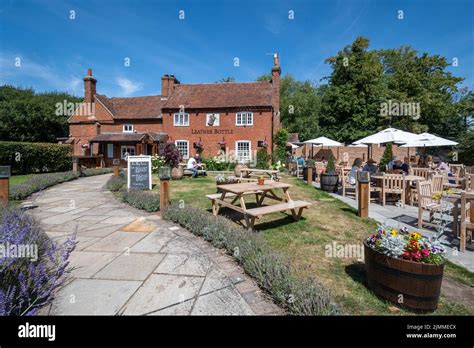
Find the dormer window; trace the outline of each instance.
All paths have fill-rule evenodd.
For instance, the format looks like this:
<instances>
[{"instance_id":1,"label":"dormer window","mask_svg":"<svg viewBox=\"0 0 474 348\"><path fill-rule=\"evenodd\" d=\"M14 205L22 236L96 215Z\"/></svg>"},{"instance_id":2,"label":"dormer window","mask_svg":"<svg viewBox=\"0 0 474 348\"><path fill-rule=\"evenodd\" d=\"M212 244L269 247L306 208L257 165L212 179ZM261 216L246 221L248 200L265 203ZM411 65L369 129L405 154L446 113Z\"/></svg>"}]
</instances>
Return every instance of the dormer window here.
<instances>
[{"instance_id":1,"label":"dormer window","mask_svg":"<svg viewBox=\"0 0 474 348\"><path fill-rule=\"evenodd\" d=\"M174 126L189 126L189 114L187 113L175 113L174 116Z\"/></svg>"},{"instance_id":2,"label":"dormer window","mask_svg":"<svg viewBox=\"0 0 474 348\"><path fill-rule=\"evenodd\" d=\"M133 126L133 124L124 124L123 127L123 132L130 133L132 133L134 131Z\"/></svg>"}]
</instances>

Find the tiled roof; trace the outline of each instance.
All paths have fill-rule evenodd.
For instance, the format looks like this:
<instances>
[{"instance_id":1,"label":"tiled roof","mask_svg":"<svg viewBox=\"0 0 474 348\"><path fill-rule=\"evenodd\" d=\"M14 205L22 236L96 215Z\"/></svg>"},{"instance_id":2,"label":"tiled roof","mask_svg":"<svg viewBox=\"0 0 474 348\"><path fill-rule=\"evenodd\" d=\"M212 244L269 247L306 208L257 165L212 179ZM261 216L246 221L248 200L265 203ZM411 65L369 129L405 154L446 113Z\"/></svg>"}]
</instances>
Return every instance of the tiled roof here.
<instances>
[{"instance_id":1,"label":"tiled roof","mask_svg":"<svg viewBox=\"0 0 474 348\"><path fill-rule=\"evenodd\" d=\"M161 109L162 105L161 96L148 96L140 97L118 98L109 98L103 95L96 95L95 96L112 114L115 119L140 119L161 118Z\"/></svg>"},{"instance_id":2,"label":"tiled roof","mask_svg":"<svg viewBox=\"0 0 474 348\"><path fill-rule=\"evenodd\" d=\"M144 133L102 133L97 135L89 141L94 142L137 142L142 140L143 138L148 136L152 138L153 141L158 142L163 142L167 140L168 136L166 133L148 132Z\"/></svg>"},{"instance_id":3,"label":"tiled roof","mask_svg":"<svg viewBox=\"0 0 474 348\"><path fill-rule=\"evenodd\" d=\"M175 84L168 99L163 106L164 109L176 109L184 105L185 108L206 108L231 107L272 106L272 84L268 81L261 82L241 83L224 83L202 84Z\"/></svg>"}]
</instances>

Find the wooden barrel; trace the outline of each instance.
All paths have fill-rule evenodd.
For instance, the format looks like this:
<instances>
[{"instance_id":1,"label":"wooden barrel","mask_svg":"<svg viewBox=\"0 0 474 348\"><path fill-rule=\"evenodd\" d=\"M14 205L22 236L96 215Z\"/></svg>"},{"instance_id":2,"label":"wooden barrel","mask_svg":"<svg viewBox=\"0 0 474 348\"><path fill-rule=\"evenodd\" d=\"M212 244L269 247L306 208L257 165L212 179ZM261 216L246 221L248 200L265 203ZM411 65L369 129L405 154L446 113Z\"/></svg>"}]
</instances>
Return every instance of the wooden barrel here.
<instances>
[{"instance_id":1,"label":"wooden barrel","mask_svg":"<svg viewBox=\"0 0 474 348\"><path fill-rule=\"evenodd\" d=\"M240 178L241 174L241 169L244 169L249 168L244 164L242 164L240 163L236 165L234 169L234 174L235 176ZM244 177L246 177L249 175L245 174Z\"/></svg>"},{"instance_id":2,"label":"wooden barrel","mask_svg":"<svg viewBox=\"0 0 474 348\"><path fill-rule=\"evenodd\" d=\"M425 312L437 309L444 269L444 265L438 265L422 263L418 263L411 261L389 257L372 249L365 243L365 261L368 285L377 295L398 305L412 310Z\"/></svg>"}]
</instances>

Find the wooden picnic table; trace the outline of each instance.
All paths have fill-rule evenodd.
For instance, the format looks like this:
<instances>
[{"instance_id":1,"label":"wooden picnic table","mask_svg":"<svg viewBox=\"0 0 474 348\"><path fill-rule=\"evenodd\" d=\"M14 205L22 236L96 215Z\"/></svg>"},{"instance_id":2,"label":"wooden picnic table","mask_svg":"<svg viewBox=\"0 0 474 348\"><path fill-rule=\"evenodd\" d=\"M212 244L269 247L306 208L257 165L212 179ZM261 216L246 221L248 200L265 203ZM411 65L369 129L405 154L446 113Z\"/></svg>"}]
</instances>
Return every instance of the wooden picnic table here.
<instances>
[{"instance_id":1,"label":"wooden picnic table","mask_svg":"<svg viewBox=\"0 0 474 348\"><path fill-rule=\"evenodd\" d=\"M266 182L263 186L256 183L251 182L245 183L218 185L218 189L222 193L218 194L207 195L208 198L212 200L212 210L214 215L218 215L221 205L244 214L247 229L253 230L255 219L268 214L290 210L295 221L300 219L303 209L308 207L310 203L303 201L293 201L288 191L293 185L280 182ZM257 208L248 209L245 202L244 197L255 194L256 200ZM265 198L278 201L283 203L265 206L261 206ZM274 191L280 188L283 192L283 196L278 196ZM230 201L225 199L233 199Z\"/></svg>"},{"instance_id":2,"label":"wooden picnic table","mask_svg":"<svg viewBox=\"0 0 474 348\"><path fill-rule=\"evenodd\" d=\"M405 201L407 205L410 201L411 190L410 189L411 183L414 182L421 180L426 180L425 178L421 176L411 175L405 175ZM376 180L376 186L381 187L382 187L383 183L382 181L384 176L382 175L377 174L369 176L371 177L371 178Z\"/></svg>"},{"instance_id":3,"label":"wooden picnic table","mask_svg":"<svg viewBox=\"0 0 474 348\"><path fill-rule=\"evenodd\" d=\"M244 173L247 173L247 175L257 174L258 175L264 175L269 176L270 180L278 182L279 180L278 174L279 172L278 170L266 169L242 168L244 169L240 169L241 173L240 179L242 179L244 175Z\"/></svg>"}]
</instances>

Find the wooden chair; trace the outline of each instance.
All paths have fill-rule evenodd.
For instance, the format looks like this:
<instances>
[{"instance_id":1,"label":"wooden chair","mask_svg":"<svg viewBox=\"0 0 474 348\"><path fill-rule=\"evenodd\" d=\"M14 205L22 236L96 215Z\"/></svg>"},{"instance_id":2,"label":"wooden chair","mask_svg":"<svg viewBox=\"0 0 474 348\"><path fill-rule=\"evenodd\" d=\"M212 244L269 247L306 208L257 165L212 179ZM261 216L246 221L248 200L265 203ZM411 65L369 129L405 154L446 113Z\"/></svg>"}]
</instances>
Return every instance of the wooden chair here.
<instances>
[{"instance_id":1,"label":"wooden chair","mask_svg":"<svg viewBox=\"0 0 474 348\"><path fill-rule=\"evenodd\" d=\"M471 216L474 216L474 192L461 192L461 217L460 240L460 251L465 252L466 242L472 242L472 233L474 229L474 221L471 221Z\"/></svg>"},{"instance_id":2,"label":"wooden chair","mask_svg":"<svg viewBox=\"0 0 474 348\"><path fill-rule=\"evenodd\" d=\"M451 173L456 177L463 177L464 173L464 165L462 164L451 164L449 165Z\"/></svg>"},{"instance_id":3,"label":"wooden chair","mask_svg":"<svg viewBox=\"0 0 474 348\"><path fill-rule=\"evenodd\" d=\"M298 161L296 161L296 177L299 179L303 179L303 172L304 164L300 165Z\"/></svg>"},{"instance_id":4,"label":"wooden chair","mask_svg":"<svg viewBox=\"0 0 474 348\"><path fill-rule=\"evenodd\" d=\"M443 176L438 174L432 176L430 181L431 183L431 190L433 194L444 191L443 190Z\"/></svg>"},{"instance_id":5,"label":"wooden chair","mask_svg":"<svg viewBox=\"0 0 474 348\"><path fill-rule=\"evenodd\" d=\"M402 206L405 206L405 174L386 174L383 176L382 197L382 205L385 206L386 200L386 194L398 194L401 196Z\"/></svg>"},{"instance_id":6,"label":"wooden chair","mask_svg":"<svg viewBox=\"0 0 474 348\"><path fill-rule=\"evenodd\" d=\"M383 199L382 194L383 190L383 187L377 186L376 187L375 182L372 182L370 179L369 194L369 202L371 202L373 200L378 200L380 203ZM372 197L372 192L373 192L377 193L377 197Z\"/></svg>"},{"instance_id":7,"label":"wooden chair","mask_svg":"<svg viewBox=\"0 0 474 348\"><path fill-rule=\"evenodd\" d=\"M473 174L467 173L465 173L465 190L468 191L474 190L474 172Z\"/></svg>"},{"instance_id":8,"label":"wooden chair","mask_svg":"<svg viewBox=\"0 0 474 348\"><path fill-rule=\"evenodd\" d=\"M453 177L448 176L448 172L444 171L441 171L440 173L443 177L443 189L458 188L462 188L464 179L465 178ZM454 183L450 183L450 181L454 181Z\"/></svg>"},{"instance_id":9,"label":"wooden chair","mask_svg":"<svg viewBox=\"0 0 474 348\"><path fill-rule=\"evenodd\" d=\"M464 173L467 174L474 174L474 166L465 166L464 169Z\"/></svg>"},{"instance_id":10,"label":"wooden chair","mask_svg":"<svg viewBox=\"0 0 474 348\"><path fill-rule=\"evenodd\" d=\"M418 181L417 184L418 208L418 228L423 228L423 224L428 225L432 227L436 227L436 224L433 223L434 212L440 208L440 204L433 200L433 195L431 189L431 183L428 181ZM429 218L428 222L423 221L423 214L424 210L429 212Z\"/></svg>"},{"instance_id":11,"label":"wooden chair","mask_svg":"<svg viewBox=\"0 0 474 348\"><path fill-rule=\"evenodd\" d=\"M343 197L345 197L347 193L353 193L355 198L356 200L357 198L357 182L354 184L349 183L348 179L348 175L350 171L350 169L344 168L342 168L341 173L342 193ZM347 192L348 189L351 191Z\"/></svg>"},{"instance_id":12,"label":"wooden chair","mask_svg":"<svg viewBox=\"0 0 474 348\"><path fill-rule=\"evenodd\" d=\"M419 176L424 178L425 180L429 180L430 174L433 172L428 168L423 168L417 167L411 169L411 174L415 176Z\"/></svg>"}]
</instances>

